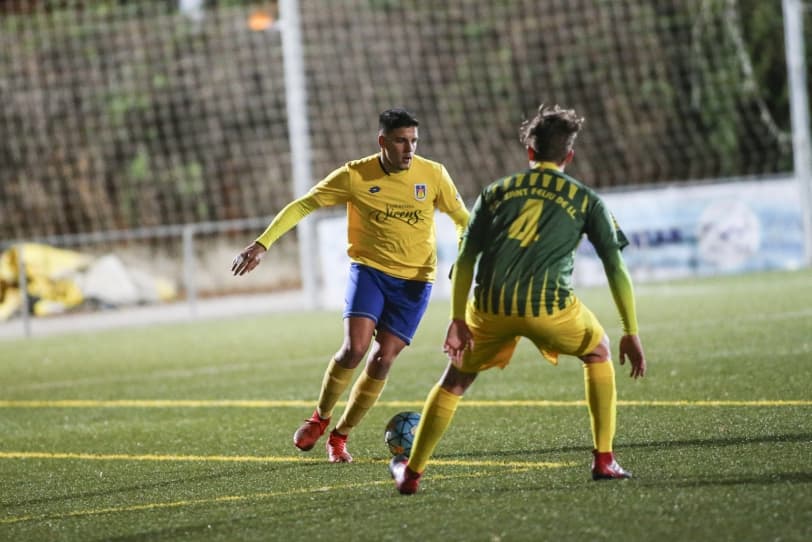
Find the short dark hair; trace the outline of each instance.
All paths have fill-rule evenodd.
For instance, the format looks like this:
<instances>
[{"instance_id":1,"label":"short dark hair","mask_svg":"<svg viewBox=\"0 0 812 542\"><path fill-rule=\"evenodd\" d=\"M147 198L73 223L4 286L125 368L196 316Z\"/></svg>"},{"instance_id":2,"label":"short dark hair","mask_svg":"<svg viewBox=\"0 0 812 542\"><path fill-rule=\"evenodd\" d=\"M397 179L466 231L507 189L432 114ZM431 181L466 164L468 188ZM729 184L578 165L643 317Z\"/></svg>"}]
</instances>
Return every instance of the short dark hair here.
<instances>
[{"instance_id":1,"label":"short dark hair","mask_svg":"<svg viewBox=\"0 0 812 542\"><path fill-rule=\"evenodd\" d=\"M402 127L418 127L419 123L416 117L410 112L403 108L393 108L383 111L379 116L379 131L385 134Z\"/></svg>"},{"instance_id":2,"label":"short dark hair","mask_svg":"<svg viewBox=\"0 0 812 542\"><path fill-rule=\"evenodd\" d=\"M520 140L525 146L533 149L537 161L551 161L557 163L562 162L573 147L577 135L584 121L584 117L579 117L573 109L562 109L558 105L548 106L541 104L535 116L523 122L519 130Z\"/></svg>"}]
</instances>

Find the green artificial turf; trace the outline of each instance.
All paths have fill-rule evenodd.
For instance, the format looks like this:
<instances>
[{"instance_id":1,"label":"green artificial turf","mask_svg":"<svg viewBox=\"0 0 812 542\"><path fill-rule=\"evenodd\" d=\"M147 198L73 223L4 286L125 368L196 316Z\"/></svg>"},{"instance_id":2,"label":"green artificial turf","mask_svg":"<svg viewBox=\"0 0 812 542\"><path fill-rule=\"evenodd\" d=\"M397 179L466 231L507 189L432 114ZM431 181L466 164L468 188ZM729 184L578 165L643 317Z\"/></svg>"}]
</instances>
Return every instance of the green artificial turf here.
<instances>
[{"instance_id":1,"label":"green artificial turf","mask_svg":"<svg viewBox=\"0 0 812 542\"><path fill-rule=\"evenodd\" d=\"M415 496L399 496L389 478L382 428L398 410L417 410L446 365L440 348L447 321L447 302L433 302L413 343L398 359L380 401L348 441L357 462L347 465L328 464L321 442L310 454L297 451L290 442L293 431L312 411L325 365L342 341L338 310L176 324L0 342L0 480L0 540L335 540L424 540L799 541L812 539L812 272L806 270L637 285L638 313L650 370L645 380L631 381L627 367L617 366L619 406L615 450L620 463L635 474L629 481L593 482L589 474L591 444L580 363L565 356L557 368L540 359L529 342L523 340L509 368L482 373L463 401ZM608 290L596 287L578 292L606 326L615 348L620 330Z\"/></svg>"}]
</instances>

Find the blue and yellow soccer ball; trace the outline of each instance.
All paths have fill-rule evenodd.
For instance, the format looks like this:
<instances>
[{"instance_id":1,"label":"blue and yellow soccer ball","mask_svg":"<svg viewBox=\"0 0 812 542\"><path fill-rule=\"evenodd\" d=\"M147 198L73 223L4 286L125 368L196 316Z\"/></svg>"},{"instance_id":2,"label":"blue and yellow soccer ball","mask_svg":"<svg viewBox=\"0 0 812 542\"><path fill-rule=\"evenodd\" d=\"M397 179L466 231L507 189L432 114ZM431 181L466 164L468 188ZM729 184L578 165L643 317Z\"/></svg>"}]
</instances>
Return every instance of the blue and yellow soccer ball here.
<instances>
[{"instance_id":1,"label":"blue and yellow soccer ball","mask_svg":"<svg viewBox=\"0 0 812 542\"><path fill-rule=\"evenodd\" d=\"M384 437L385 443L393 456L402 455L408 456L410 453L418 424L420 420L420 413L411 411L405 411L397 414L390 419L385 428Z\"/></svg>"}]
</instances>

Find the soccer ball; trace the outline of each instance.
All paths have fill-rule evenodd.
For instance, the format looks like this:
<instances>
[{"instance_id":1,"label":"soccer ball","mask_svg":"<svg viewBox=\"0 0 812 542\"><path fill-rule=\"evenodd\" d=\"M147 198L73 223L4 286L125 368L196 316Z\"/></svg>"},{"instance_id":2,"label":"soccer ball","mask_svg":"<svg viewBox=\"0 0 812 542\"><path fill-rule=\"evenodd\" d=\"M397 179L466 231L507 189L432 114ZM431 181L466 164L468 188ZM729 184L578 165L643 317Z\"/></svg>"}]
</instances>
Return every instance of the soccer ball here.
<instances>
[{"instance_id":1,"label":"soccer ball","mask_svg":"<svg viewBox=\"0 0 812 542\"><path fill-rule=\"evenodd\" d=\"M420 420L420 416L419 412L407 411L398 413L390 419L385 428L384 437L385 443L393 456L400 455L409 455L411 450L416 430Z\"/></svg>"}]
</instances>

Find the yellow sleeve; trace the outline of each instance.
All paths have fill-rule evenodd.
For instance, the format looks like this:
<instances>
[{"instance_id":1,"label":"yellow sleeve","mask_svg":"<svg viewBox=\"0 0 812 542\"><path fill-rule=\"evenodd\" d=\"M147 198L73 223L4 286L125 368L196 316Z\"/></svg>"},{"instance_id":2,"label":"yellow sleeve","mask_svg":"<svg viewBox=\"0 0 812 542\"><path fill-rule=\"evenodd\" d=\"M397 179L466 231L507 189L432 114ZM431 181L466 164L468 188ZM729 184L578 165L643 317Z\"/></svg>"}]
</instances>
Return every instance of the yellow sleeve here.
<instances>
[{"instance_id":1,"label":"yellow sleeve","mask_svg":"<svg viewBox=\"0 0 812 542\"><path fill-rule=\"evenodd\" d=\"M604 256L603 264L613 298L621 318L624 334L636 335L638 331L638 326L632 281L622 256L620 250L614 250Z\"/></svg>"},{"instance_id":2,"label":"yellow sleeve","mask_svg":"<svg viewBox=\"0 0 812 542\"><path fill-rule=\"evenodd\" d=\"M311 189L309 194L313 196L313 201L320 207L327 207L348 202L351 196L351 176L347 164L338 168L333 171Z\"/></svg>"},{"instance_id":3,"label":"yellow sleeve","mask_svg":"<svg viewBox=\"0 0 812 542\"><path fill-rule=\"evenodd\" d=\"M466 307L474 273L474 267L476 255L468 255L465 250L465 240L459 252L460 253L453 267L451 279L452 283L451 288L451 319L465 320Z\"/></svg>"},{"instance_id":4,"label":"yellow sleeve","mask_svg":"<svg viewBox=\"0 0 812 542\"><path fill-rule=\"evenodd\" d=\"M262 234L255 241L267 248L285 233L291 229L306 216L319 208L330 206L345 202L349 199L350 174L347 167L343 166L335 170L317 184L305 195L293 201L281 210Z\"/></svg>"},{"instance_id":5,"label":"yellow sleeve","mask_svg":"<svg viewBox=\"0 0 812 542\"><path fill-rule=\"evenodd\" d=\"M440 176L438 188L438 194L436 202L436 207L442 212L447 214L453 218L452 214L456 212L459 207L465 207L461 197L454 183L445 167L440 164Z\"/></svg>"},{"instance_id":6,"label":"yellow sleeve","mask_svg":"<svg viewBox=\"0 0 812 542\"><path fill-rule=\"evenodd\" d=\"M448 216L454 221L458 239L461 243L461 240L468 222L470 215L468 211L464 205L461 205L459 208L452 212Z\"/></svg>"},{"instance_id":7,"label":"yellow sleeve","mask_svg":"<svg viewBox=\"0 0 812 542\"><path fill-rule=\"evenodd\" d=\"M267 249L279 238L285 233L291 229L306 216L322 206L317 201L315 195L311 192L304 196L291 202L280 211L266 229L255 241Z\"/></svg>"},{"instance_id":8,"label":"yellow sleeve","mask_svg":"<svg viewBox=\"0 0 812 542\"><path fill-rule=\"evenodd\" d=\"M451 218L455 224L458 240L461 240L469 219L469 213L454 183L445 167L440 165L440 179L438 196L437 201L437 208Z\"/></svg>"}]
</instances>

